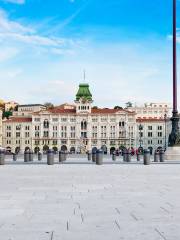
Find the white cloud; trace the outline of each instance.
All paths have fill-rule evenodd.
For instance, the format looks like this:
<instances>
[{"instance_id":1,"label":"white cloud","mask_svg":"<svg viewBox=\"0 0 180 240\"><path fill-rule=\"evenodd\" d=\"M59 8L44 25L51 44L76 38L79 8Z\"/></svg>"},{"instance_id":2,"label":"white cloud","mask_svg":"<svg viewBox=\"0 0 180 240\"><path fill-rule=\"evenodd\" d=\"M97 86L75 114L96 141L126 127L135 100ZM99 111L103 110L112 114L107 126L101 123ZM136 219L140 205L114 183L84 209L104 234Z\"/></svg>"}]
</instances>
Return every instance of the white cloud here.
<instances>
[{"instance_id":1,"label":"white cloud","mask_svg":"<svg viewBox=\"0 0 180 240\"><path fill-rule=\"evenodd\" d=\"M21 49L22 49L23 46L26 50L31 48L32 47L37 47L36 52L43 50L40 48L44 48L51 54L59 55L74 54L74 53L73 49L78 48L76 47L80 45L80 41L76 41L72 39L56 37L52 36L45 36L41 34L37 31L35 26L29 26L21 23L17 21L13 21L11 20L6 12L2 10L0 10L0 42L7 45L15 46ZM28 49L26 45L30 45L28 47Z\"/></svg>"},{"instance_id":2,"label":"white cloud","mask_svg":"<svg viewBox=\"0 0 180 240\"><path fill-rule=\"evenodd\" d=\"M25 4L25 0L4 0L4 2L7 2L17 4Z\"/></svg>"},{"instance_id":3,"label":"white cloud","mask_svg":"<svg viewBox=\"0 0 180 240\"><path fill-rule=\"evenodd\" d=\"M0 62L3 62L8 60L14 57L18 54L18 50L17 49L8 47L9 48L0 48Z\"/></svg>"}]
</instances>

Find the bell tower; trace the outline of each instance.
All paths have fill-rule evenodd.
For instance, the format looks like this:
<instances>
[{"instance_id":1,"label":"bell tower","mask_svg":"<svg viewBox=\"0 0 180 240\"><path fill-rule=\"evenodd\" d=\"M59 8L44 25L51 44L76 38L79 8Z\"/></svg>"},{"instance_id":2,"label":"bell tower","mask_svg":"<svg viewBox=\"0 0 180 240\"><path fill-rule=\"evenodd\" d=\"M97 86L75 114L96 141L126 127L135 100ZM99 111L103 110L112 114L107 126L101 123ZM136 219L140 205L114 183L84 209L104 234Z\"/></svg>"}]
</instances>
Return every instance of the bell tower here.
<instances>
[{"instance_id":1,"label":"bell tower","mask_svg":"<svg viewBox=\"0 0 180 240\"><path fill-rule=\"evenodd\" d=\"M76 95L76 101L75 99L76 107L76 112L79 113L83 113L81 114L85 113L83 114L91 113L92 103L93 103L92 96L92 95L89 88L89 84L85 83L84 83L79 84L79 89Z\"/></svg>"}]
</instances>

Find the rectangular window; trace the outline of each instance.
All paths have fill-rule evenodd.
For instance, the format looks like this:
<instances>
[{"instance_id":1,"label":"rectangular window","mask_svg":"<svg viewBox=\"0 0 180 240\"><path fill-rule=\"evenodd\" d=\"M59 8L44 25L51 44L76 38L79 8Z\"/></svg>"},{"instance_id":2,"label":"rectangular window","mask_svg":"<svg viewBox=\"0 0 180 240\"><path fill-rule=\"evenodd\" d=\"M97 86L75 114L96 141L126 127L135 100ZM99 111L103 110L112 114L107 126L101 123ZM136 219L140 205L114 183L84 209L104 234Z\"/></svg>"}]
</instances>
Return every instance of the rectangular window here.
<instances>
[{"instance_id":1,"label":"rectangular window","mask_svg":"<svg viewBox=\"0 0 180 240\"><path fill-rule=\"evenodd\" d=\"M45 137L49 137L49 132L48 131L44 131L43 137L44 136Z\"/></svg>"},{"instance_id":2,"label":"rectangular window","mask_svg":"<svg viewBox=\"0 0 180 240\"><path fill-rule=\"evenodd\" d=\"M148 137L152 137L152 132L148 132Z\"/></svg>"},{"instance_id":3,"label":"rectangular window","mask_svg":"<svg viewBox=\"0 0 180 240\"><path fill-rule=\"evenodd\" d=\"M16 132L16 138L20 137L20 132Z\"/></svg>"},{"instance_id":4,"label":"rectangular window","mask_svg":"<svg viewBox=\"0 0 180 240\"><path fill-rule=\"evenodd\" d=\"M162 132L158 132L158 137L162 137Z\"/></svg>"},{"instance_id":5,"label":"rectangular window","mask_svg":"<svg viewBox=\"0 0 180 240\"><path fill-rule=\"evenodd\" d=\"M53 118L52 121L54 122L58 122L58 118Z\"/></svg>"}]
</instances>

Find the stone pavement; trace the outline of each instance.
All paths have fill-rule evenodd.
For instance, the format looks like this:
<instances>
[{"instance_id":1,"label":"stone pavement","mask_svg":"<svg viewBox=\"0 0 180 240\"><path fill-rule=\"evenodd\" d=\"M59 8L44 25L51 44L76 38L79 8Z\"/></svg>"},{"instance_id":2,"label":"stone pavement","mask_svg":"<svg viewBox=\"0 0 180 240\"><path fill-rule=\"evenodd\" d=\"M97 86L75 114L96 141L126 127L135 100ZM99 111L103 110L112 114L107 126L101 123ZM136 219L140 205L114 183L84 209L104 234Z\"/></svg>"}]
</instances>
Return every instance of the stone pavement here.
<instances>
[{"instance_id":1,"label":"stone pavement","mask_svg":"<svg viewBox=\"0 0 180 240\"><path fill-rule=\"evenodd\" d=\"M68 164L49 166L45 164L20 164L0 166L0 240L111 240L180 240L180 164L153 164L149 166L145 166L141 164L107 164L102 166L98 166L91 164L85 164L81 159L81 164Z\"/></svg>"}]
</instances>

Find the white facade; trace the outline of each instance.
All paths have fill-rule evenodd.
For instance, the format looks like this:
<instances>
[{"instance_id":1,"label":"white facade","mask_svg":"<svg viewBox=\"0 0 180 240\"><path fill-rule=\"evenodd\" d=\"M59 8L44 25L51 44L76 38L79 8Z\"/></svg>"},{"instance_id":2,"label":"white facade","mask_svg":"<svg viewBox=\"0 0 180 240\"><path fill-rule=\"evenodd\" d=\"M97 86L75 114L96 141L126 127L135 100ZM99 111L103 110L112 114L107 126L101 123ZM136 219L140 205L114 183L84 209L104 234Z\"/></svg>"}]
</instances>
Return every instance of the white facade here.
<instances>
[{"instance_id":1,"label":"white facade","mask_svg":"<svg viewBox=\"0 0 180 240\"><path fill-rule=\"evenodd\" d=\"M5 105L5 111L15 110L13 109L19 104L13 101L9 101L11 102L6 102Z\"/></svg>"},{"instance_id":2,"label":"white facade","mask_svg":"<svg viewBox=\"0 0 180 240\"><path fill-rule=\"evenodd\" d=\"M137 123L136 128L137 128L136 141L137 145L136 148L140 147L141 146L145 149L149 148L150 149L153 151L159 147L166 148L167 148L168 144L168 140L170 132L170 128L171 124L170 125L170 121L168 118L166 121L163 119L146 119L140 118L142 119L137 119Z\"/></svg>"},{"instance_id":3,"label":"white facade","mask_svg":"<svg viewBox=\"0 0 180 240\"><path fill-rule=\"evenodd\" d=\"M21 116L30 117L32 116L32 113L41 111L46 109L47 108L43 105L39 104L28 104L26 105L18 105L18 110L13 112L13 116L18 116L23 117Z\"/></svg>"},{"instance_id":4,"label":"white facade","mask_svg":"<svg viewBox=\"0 0 180 240\"><path fill-rule=\"evenodd\" d=\"M154 118L164 118L164 116L166 113L168 118L169 117L172 115L172 108L170 104L164 103L152 103L148 104L144 104L144 106L136 106L128 107L127 109L136 113L136 117Z\"/></svg>"},{"instance_id":5,"label":"white facade","mask_svg":"<svg viewBox=\"0 0 180 240\"><path fill-rule=\"evenodd\" d=\"M27 148L32 148L32 119L30 118L17 118L13 117L8 120L3 120L3 147L4 147L8 150L13 152L17 152L22 151L22 152Z\"/></svg>"},{"instance_id":6,"label":"white facade","mask_svg":"<svg viewBox=\"0 0 180 240\"><path fill-rule=\"evenodd\" d=\"M14 152L19 149L22 153L27 148L29 148L36 152L39 151L45 151L49 148L56 150L66 150L70 152L85 152L94 148L100 149L101 148L108 153L122 147L138 149L141 145L144 148L149 148L153 151L158 147L165 147L167 144L168 138L170 131L170 122L168 116L170 115L171 109L168 104L151 104L144 107L140 107L124 109L98 109L92 108L92 96L89 90L89 85L81 83L74 105L66 104L47 110L41 105L37 105L33 108L29 107L33 105L20 106L18 109L18 113L14 114L9 120L3 120L3 146ZM165 112L167 114L167 118L165 122L164 116ZM139 131L139 125L141 125L143 129Z\"/></svg>"}]
</instances>

